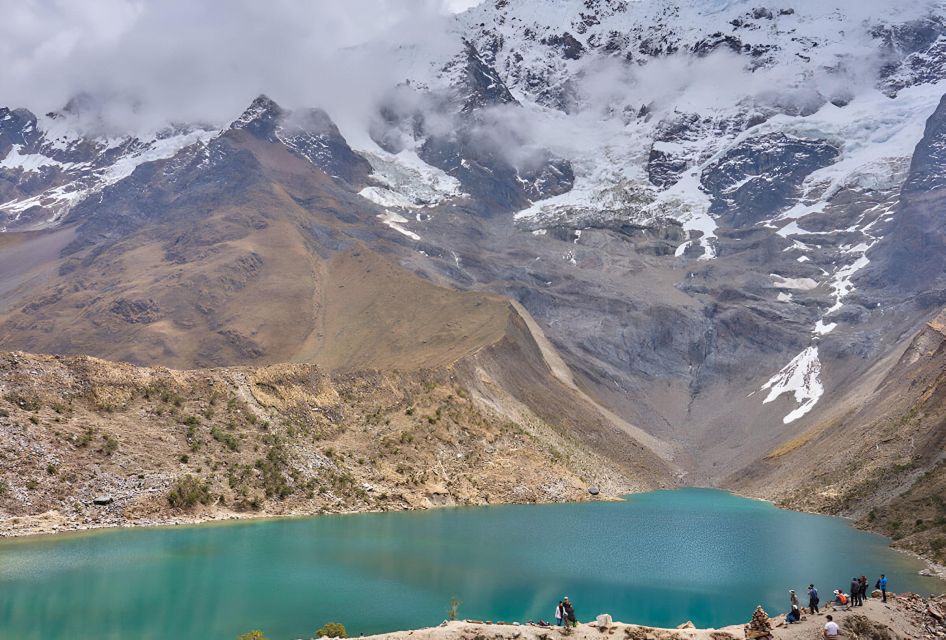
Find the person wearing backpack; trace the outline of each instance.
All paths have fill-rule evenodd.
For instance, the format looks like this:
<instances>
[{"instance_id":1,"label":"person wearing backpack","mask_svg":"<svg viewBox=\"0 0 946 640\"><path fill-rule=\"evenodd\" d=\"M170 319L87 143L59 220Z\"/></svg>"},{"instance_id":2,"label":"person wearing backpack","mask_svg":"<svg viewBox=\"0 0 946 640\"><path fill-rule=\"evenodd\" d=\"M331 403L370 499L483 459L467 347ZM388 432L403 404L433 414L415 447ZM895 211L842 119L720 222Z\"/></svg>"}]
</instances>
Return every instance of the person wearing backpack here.
<instances>
[{"instance_id":1,"label":"person wearing backpack","mask_svg":"<svg viewBox=\"0 0 946 640\"><path fill-rule=\"evenodd\" d=\"M817 590L812 583L810 584L808 589L809 603L809 611L813 614L820 614L819 607L820 600L818 594Z\"/></svg>"}]
</instances>

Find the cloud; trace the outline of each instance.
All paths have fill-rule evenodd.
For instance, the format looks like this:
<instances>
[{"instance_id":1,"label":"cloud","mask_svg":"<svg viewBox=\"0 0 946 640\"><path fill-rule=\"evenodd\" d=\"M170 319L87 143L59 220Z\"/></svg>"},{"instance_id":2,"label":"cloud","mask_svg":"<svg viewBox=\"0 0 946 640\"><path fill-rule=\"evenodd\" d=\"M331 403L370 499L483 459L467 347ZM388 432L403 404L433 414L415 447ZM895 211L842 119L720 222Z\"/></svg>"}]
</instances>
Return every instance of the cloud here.
<instances>
[{"instance_id":1,"label":"cloud","mask_svg":"<svg viewBox=\"0 0 946 640\"><path fill-rule=\"evenodd\" d=\"M26 107L40 113L59 109L77 93L108 97L113 109L108 119L117 126L155 127L170 121L204 120L217 123L233 117L262 91L287 106L324 106L331 111L359 109L400 78L396 62L388 56L373 56L360 45L393 37L410 39L446 31L434 26L458 8L457 0L317 0L312 2L233 0L224 3L187 0L101 0L79 3L68 0L22 0L4 3L0 34L0 105ZM125 106L123 119L116 105Z\"/></svg>"}]
</instances>

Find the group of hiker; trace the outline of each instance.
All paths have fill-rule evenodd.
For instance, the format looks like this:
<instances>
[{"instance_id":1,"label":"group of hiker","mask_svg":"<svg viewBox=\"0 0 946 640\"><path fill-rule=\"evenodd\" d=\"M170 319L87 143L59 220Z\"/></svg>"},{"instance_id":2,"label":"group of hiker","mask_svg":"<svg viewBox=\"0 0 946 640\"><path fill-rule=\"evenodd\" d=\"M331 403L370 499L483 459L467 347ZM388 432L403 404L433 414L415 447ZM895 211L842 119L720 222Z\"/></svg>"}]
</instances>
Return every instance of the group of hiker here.
<instances>
[{"instance_id":1,"label":"group of hiker","mask_svg":"<svg viewBox=\"0 0 946 640\"><path fill-rule=\"evenodd\" d=\"M833 594L834 598L831 603L834 609L847 609L858 606L863 606L865 598L867 598L868 580L865 575L858 577L852 577L850 585L850 593L846 593L841 589L834 589ZM554 617L558 626L569 627L574 627L578 624L573 604L566 595L556 606ZM794 590L790 590L791 609L786 616L786 623L791 624L800 622L802 611L797 594ZM817 589L814 584L809 584L807 591L808 599L808 614L820 614L820 597ZM838 625L834 622L831 615L827 615L823 635L825 639L836 638L840 636ZM883 602L887 602L887 589L888 581L886 575L882 574L875 584L875 588L881 592Z\"/></svg>"},{"instance_id":2,"label":"group of hiker","mask_svg":"<svg viewBox=\"0 0 946 640\"><path fill-rule=\"evenodd\" d=\"M832 592L834 597L831 603L834 609L849 609L856 606L863 606L865 598L867 597L868 581L864 575L851 578L850 593L845 593L843 589L836 589ZM786 616L786 622L792 624L800 621L802 612L797 594L794 590L790 590L791 609ZM812 614L820 614L820 597L814 584L810 584L807 591L809 600L808 605L808 611ZM823 633L823 638L835 638L839 636L839 632L837 624L833 622L832 616L828 615L827 620ZM882 601L887 603L887 577L883 573L875 584L875 589L881 591Z\"/></svg>"},{"instance_id":3,"label":"group of hiker","mask_svg":"<svg viewBox=\"0 0 946 640\"><path fill-rule=\"evenodd\" d=\"M574 627L578 624L573 605L567 596L560 600L555 610L555 618L557 626L569 626Z\"/></svg>"}]
</instances>

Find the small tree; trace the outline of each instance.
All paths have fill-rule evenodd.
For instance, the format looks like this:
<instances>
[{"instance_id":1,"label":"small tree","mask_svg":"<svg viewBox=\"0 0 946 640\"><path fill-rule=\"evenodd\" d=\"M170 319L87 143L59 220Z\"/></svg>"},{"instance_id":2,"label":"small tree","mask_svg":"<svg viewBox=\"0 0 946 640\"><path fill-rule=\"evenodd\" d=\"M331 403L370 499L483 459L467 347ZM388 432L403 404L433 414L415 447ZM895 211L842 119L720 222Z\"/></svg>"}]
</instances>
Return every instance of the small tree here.
<instances>
[{"instance_id":1,"label":"small tree","mask_svg":"<svg viewBox=\"0 0 946 640\"><path fill-rule=\"evenodd\" d=\"M253 630L239 636L238 640L267 640L266 636L265 636L261 630Z\"/></svg>"},{"instance_id":2,"label":"small tree","mask_svg":"<svg viewBox=\"0 0 946 640\"><path fill-rule=\"evenodd\" d=\"M324 625L316 631L316 637L321 638L325 637L332 638L347 638L348 636L345 627L341 623L331 622Z\"/></svg>"},{"instance_id":3,"label":"small tree","mask_svg":"<svg viewBox=\"0 0 946 640\"><path fill-rule=\"evenodd\" d=\"M452 621L456 619L458 611L461 601L455 596L450 599L450 605L447 613L448 619Z\"/></svg>"}]
</instances>

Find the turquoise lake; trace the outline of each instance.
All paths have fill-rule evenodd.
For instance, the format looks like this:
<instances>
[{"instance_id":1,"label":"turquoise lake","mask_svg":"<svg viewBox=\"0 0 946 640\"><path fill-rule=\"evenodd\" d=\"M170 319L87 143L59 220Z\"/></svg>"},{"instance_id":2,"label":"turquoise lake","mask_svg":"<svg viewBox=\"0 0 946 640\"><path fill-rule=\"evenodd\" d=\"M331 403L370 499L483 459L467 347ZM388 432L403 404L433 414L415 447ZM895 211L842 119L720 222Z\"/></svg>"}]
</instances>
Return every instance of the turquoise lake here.
<instances>
[{"instance_id":1,"label":"turquoise lake","mask_svg":"<svg viewBox=\"0 0 946 640\"><path fill-rule=\"evenodd\" d=\"M606 612L618 620L670 627L690 619L698 626L719 626L745 621L759 602L771 613L784 611L790 587L802 594L809 581L816 583L824 601L835 587L846 587L852 575L887 573L892 591L943 592L945 583L916 575L922 564L888 548L886 538L858 531L840 519L778 510L771 505L712 490L687 489L630 496L626 502L446 509L423 512L329 516L185 527L107 531L0 542L0 638L56 640L115 639L232 640L249 629L260 628L273 640L308 637L326 621L339 621L354 635L439 624L444 619L452 595L460 599L459 617L509 621L550 620L556 602L565 594L573 600L580 620Z\"/></svg>"}]
</instances>

